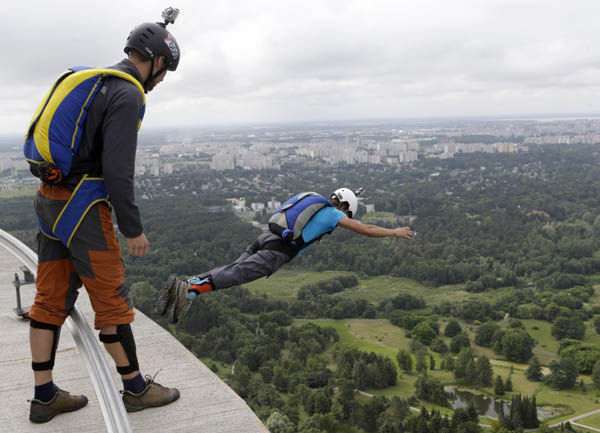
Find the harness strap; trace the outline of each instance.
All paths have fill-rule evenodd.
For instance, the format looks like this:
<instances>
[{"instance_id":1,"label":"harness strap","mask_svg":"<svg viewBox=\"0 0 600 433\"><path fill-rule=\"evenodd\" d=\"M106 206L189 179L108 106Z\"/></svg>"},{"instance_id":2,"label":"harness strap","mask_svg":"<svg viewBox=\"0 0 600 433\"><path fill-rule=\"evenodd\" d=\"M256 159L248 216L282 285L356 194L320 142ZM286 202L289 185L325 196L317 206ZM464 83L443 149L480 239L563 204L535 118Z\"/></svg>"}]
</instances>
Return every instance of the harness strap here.
<instances>
[{"instance_id":1,"label":"harness strap","mask_svg":"<svg viewBox=\"0 0 600 433\"><path fill-rule=\"evenodd\" d=\"M42 221L38 220L41 232L48 237L55 240L59 240L68 248L73 237L78 228L92 206L103 201L108 203L108 194L102 178L92 178L84 175L73 192L71 196L59 214L51 229L44 225Z\"/></svg>"},{"instance_id":2,"label":"harness strap","mask_svg":"<svg viewBox=\"0 0 600 433\"><path fill-rule=\"evenodd\" d=\"M324 233L308 242L305 242L302 236L302 235L297 239L295 240L293 245L299 250L301 250L316 242L320 241L325 235L330 235L333 231L334 230Z\"/></svg>"},{"instance_id":3,"label":"harness strap","mask_svg":"<svg viewBox=\"0 0 600 433\"><path fill-rule=\"evenodd\" d=\"M287 243L281 239L282 240L277 239L273 239L263 244L261 248L263 250L269 250L278 251L283 253L289 256L289 261L293 258L298 254L299 250L292 245Z\"/></svg>"},{"instance_id":4,"label":"harness strap","mask_svg":"<svg viewBox=\"0 0 600 433\"><path fill-rule=\"evenodd\" d=\"M42 234L49 238L53 240L60 240L60 239L56 237L52 231L41 221L39 217L37 219L40 230Z\"/></svg>"}]
</instances>

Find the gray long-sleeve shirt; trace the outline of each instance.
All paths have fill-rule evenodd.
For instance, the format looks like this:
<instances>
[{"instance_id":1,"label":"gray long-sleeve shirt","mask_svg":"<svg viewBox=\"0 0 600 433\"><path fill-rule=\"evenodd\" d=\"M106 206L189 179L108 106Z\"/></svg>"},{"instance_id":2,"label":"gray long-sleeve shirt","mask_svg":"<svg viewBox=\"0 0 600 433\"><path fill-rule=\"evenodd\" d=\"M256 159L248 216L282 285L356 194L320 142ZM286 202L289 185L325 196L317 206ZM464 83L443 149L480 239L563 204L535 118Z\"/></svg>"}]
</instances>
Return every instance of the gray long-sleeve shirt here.
<instances>
[{"instance_id":1,"label":"gray long-sleeve shirt","mask_svg":"<svg viewBox=\"0 0 600 433\"><path fill-rule=\"evenodd\" d=\"M135 202L134 189L135 160L137 144L137 130L142 103L142 95L135 85L123 79L108 76L105 80L89 108L78 154L74 158L69 175L61 183L71 189L75 187L83 174L103 176L113 209L114 208L119 229L126 238L138 237L143 231L139 209ZM141 82L141 76L136 67L129 60L125 59L115 65L110 67L128 73Z\"/></svg>"}]
</instances>

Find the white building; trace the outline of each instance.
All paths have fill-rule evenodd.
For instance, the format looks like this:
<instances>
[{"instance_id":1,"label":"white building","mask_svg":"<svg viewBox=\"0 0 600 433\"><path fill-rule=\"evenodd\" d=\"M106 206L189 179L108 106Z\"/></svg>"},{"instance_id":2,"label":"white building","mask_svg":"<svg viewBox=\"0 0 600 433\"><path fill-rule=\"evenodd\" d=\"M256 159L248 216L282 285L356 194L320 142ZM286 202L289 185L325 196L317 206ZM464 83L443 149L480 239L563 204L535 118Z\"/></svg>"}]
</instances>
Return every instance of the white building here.
<instances>
[{"instance_id":1,"label":"white building","mask_svg":"<svg viewBox=\"0 0 600 433\"><path fill-rule=\"evenodd\" d=\"M281 202L279 201L273 201L273 200L267 202L267 209L270 210L274 210L278 209L281 205Z\"/></svg>"},{"instance_id":2,"label":"white building","mask_svg":"<svg viewBox=\"0 0 600 433\"><path fill-rule=\"evenodd\" d=\"M262 211L266 208L265 207L264 203L251 203L251 209L256 212Z\"/></svg>"}]
</instances>

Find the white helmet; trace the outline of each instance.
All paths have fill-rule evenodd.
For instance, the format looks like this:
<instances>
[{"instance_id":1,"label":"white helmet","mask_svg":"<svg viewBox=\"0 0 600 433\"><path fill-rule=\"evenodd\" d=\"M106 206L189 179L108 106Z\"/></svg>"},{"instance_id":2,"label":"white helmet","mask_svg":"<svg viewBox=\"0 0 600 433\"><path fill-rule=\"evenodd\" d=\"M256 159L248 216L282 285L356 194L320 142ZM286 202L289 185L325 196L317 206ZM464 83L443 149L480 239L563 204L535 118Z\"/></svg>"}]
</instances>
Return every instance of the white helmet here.
<instances>
[{"instance_id":1,"label":"white helmet","mask_svg":"<svg viewBox=\"0 0 600 433\"><path fill-rule=\"evenodd\" d=\"M330 198L334 198L338 199L340 203L348 202L348 216L351 218L356 215L358 208L358 201L357 197L353 191L347 188L339 188L332 194Z\"/></svg>"}]
</instances>

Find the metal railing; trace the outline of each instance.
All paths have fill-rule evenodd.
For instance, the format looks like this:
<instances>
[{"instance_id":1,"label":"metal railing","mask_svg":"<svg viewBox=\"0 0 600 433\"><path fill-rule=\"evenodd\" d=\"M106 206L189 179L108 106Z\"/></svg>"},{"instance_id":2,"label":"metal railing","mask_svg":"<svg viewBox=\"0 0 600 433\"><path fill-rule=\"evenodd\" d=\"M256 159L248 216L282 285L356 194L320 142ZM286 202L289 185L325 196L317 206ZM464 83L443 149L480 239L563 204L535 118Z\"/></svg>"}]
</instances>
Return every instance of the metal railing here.
<instances>
[{"instance_id":1,"label":"metal railing","mask_svg":"<svg viewBox=\"0 0 600 433\"><path fill-rule=\"evenodd\" d=\"M68 328L75 342L87 368L100 405L108 433L132 433L127 414L120 395L113 381L112 376L96 337L76 305L66 322ZM37 255L23 243L8 233L0 229L0 245L6 249L31 271L35 277L37 271Z\"/></svg>"}]
</instances>

